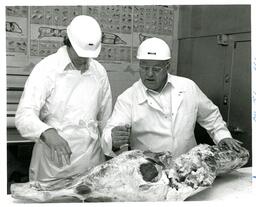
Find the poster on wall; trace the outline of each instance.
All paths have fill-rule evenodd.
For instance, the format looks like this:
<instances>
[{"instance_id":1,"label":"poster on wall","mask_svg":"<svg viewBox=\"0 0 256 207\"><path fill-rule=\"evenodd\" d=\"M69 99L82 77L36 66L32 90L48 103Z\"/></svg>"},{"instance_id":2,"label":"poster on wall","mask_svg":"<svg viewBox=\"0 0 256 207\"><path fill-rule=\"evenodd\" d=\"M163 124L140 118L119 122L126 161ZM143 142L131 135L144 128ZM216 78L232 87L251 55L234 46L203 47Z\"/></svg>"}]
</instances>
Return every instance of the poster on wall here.
<instances>
[{"instance_id":1,"label":"poster on wall","mask_svg":"<svg viewBox=\"0 0 256 207\"><path fill-rule=\"evenodd\" d=\"M127 6L88 6L84 8L84 14L89 15L95 18L99 23L101 27L102 31L102 49L100 54L97 60L103 64L108 71L123 71L130 65L132 52L132 16L133 6Z\"/></svg>"},{"instance_id":2,"label":"poster on wall","mask_svg":"<svg viewBox=\"0 0 256 207\"><path fill-rule=\"evenodd\" d=\"M22 70L22 67L26 66L28 62L28 8L24 6L16 6L14 7L6 7L6 50L7 66L13 68L17 68L17 70Z\"/></svg>"},{"instance_id":3,"label":"poster on wall","mask_svg":"<svg viewBox=\"0 0 256 207\"><path fill-rule=\"evenodd\" d=\"M30 18L29 16L30 24L30 64L35 64L45 57L56 52L63 43L63 38L66 34L66 27L74 17L82 14L82 6L68 6L70 7L62 6L34 6L30 8Z\"/></svg>"},{"instance_id":4,"label":"poster on wall","mask_svg":"<svg viewBox=\"0 0 256 207\"><path fill-rule=\"evenodd\" d=\"M103 32L102 43L102 50L98 59L106 67L108 71L125 71L133 73L134 71L138 71L138 63L136 56L137 49L140 43L144 40L151 37L158 37L164 39L170 46L172 49L173 34L174 30L175 12L178 8L174 6L134 6L129 5L125 6L89 6L84 9L84 14L92 16L100 23Z\"/></svg>"},{"instance_id":5,"label":"poster on wall","mask_svg":"<svg viewBox=\"0 0 256 207\"><path fill-rule=\"evenodd\" d=\"M17 74L29 74L34 66L34 65L47 56L57 51L59 47L63 44L63 38L66 34L66 27L75 16L82 14L93 16L99 23L102 29L102 50L97 60L103 64L108 71L124 71L133 73L138 71L138 62L136 58L137 49L140 43L144 40L151 37L159 37L165 40L172 49L173 43L173 36L175 32L174 24L177 17L176 13L177 7L173 6L153 5L142 6L122 5L117 5L113 6L32 6L28 7L24 6L18 6L6 7L6 37L7 43L6 47L8 72L15 70Z\"/></svg>"}]
</instances>

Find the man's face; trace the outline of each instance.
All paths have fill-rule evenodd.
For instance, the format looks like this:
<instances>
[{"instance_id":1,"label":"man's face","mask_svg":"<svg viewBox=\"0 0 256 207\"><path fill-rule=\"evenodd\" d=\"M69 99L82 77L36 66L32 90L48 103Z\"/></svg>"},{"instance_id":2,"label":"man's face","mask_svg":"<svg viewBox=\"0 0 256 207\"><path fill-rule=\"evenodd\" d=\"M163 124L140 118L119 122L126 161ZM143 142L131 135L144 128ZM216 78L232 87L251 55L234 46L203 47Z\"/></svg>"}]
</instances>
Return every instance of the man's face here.
<instances>
[{"instance_id":1,"label":"man's face","mask_svg":"<svg viewBox=\"0 0 256 207\"><path fill-rule=\"evenodd\" d=\"M169 60L140 60L140 76L143 83L147 88L155 91L160 92L165 84L167 79L167 72L169 64Z\"/></svg>"},{"instance_id":2,"label":"man's face","mask_svg":"<svg viewBox=\"0 0 256 207\"><path fill-rule=\"evenodd\" d=\"M77 69L82 70L80 69L86 70L88 68L88 64L89 58L85 57L81 57L77 55L77 54L73 48L72 46L66 48L68 48L68 53L70 58L72 62L75 66Z\"/></svg>"}]
</instances>

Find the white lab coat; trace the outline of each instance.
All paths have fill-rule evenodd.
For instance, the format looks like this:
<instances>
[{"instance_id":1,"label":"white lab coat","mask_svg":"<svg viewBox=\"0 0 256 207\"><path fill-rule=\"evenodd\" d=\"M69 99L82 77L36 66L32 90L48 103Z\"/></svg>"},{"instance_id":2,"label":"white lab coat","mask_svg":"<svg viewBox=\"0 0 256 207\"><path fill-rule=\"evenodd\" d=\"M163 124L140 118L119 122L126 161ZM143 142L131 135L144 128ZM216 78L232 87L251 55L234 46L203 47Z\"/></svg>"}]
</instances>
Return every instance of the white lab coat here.
<instances>
[{"instance_id":1,"label":"white lab coat","mask_svg":"<svg viewBox=\"0 0 256 207\"><path fill-rule=\"evenodd\" d=\"M83 172L90 167L99 164L105 160L101 145L100 136L105 125L111 113L112 107L112 103L111 92L107 74L103 66L95 60L90 59L88 70L81 75L81 72L75 69L69 57L65 45L54 54L47 57L37 64L31 73L25 85L24 91L17 110L15 120L16 126L23 137L34 140L35 144L32 156L29 173L31 181L36 180L44 181L61 178ZM40 136L45 130L50 128L55 128L60 135L67 141L72 151L71 160L71 165L66 165L60 169L51 161L51 154L47 145L41 141Z\"/></svg>"},{"instance_id":2,"label":"white lab coat","mask_svg":"<svg viewBox=\"0 0 256 207\"><path fill-rule=\"evenodd\" d=\"M111 150L112 146L111 129L115 126L127 124L131 124L131 132L130 145L131 149L149 150L154 152L171 151L175 157L186 152L197 144L194 135L194 129L196 121L207 130L214 142L217 143L223 138L232 137L226 126L218 109L205 95L193 81L186 78L176 76L168 74L167 84L161 93L169 99L169 105L167 101L162 101L162 106L158 105L161 101L156 102L156 97L152 98L143 84L141 80L137 81L134 85L121 94L118 98L111 117L108 122L103 132L104 148L105 153L114 156ZM171 107L171 110L166 110L166 107Z\"/></svg>"}]
</instances>

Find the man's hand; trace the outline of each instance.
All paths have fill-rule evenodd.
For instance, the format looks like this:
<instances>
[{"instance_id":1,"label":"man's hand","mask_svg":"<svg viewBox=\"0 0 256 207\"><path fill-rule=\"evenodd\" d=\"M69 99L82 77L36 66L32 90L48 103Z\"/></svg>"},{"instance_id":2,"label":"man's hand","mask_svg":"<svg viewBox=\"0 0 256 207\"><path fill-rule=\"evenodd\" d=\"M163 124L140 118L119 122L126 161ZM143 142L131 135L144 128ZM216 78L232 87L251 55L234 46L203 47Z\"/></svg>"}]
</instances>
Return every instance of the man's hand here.
<instances>
[{"instance_id":1,"label":"man's hand","mask_svg":"<svg viewBox=\"0 0 256 207\"><path fill-rule=\"evenodd\" d=\"M240 151L242 142L239 141L235 139L231 138L225 138L221 140L218 144L219 147L222 147L227 148L231 150Z\"/></svg>"},{"instance_id":2,"label":"man's hand","mask_svg":"<svg viewBox=\"0 0 256 207\"><path fill-rule=\"evenodd\" d=\"M53 162L58 164L58 167L62 167L64 165L64 161L69 165L70 165L70 157L72 153L67 141L59 135L55 129L51 128L45 131L41 134L41 138L50 149L51 151L51 158ZM63 161L63 156L64 158L64 160ZM56 156L55 154L56 152Z\"/></svg>"},{"instance_id":3,"label":"man's hand","mask_svg":"<svg viewBox=\"0 0 256 207\"><path fill-rule=\"evenodd\" d=\"M113 148L120 148L121 146L129 143L129 140L131 131L131 127L128 125L124 125L126 126L117 126L112 129L111 134L112 140L112 144Z\"/></svg>"}]
</instances>

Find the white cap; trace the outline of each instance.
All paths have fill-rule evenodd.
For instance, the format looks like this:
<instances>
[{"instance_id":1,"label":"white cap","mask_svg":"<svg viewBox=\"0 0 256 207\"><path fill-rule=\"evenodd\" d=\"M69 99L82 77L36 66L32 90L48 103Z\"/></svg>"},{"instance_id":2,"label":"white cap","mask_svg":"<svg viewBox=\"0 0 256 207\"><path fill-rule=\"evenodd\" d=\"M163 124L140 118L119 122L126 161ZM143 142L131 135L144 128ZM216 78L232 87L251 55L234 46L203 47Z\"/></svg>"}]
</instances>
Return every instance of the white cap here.
<instances>
[{"instance_id":1,"label":"white cap","mask_svg":"<svg viewBox=\"0 0 256 207\"><path fill-rule=\"evenodd\" d=\"M143 41L139 47L137 53L137 59L148 60L167 60L171 58L171 54L170 49L166 42L161 39L153 37L154 38L150 38Z\"/></svg>"},{"instance_id":2,"label":"white cap","mask_svg":"<svg viewBox=\"0 0 256 207\"><path fill-rule=\"evenodd\" d=\"M75 17L68 26L67 29L67 34L72 46L76 52L78 56L83 57L89 57L94 58L98 57L99 54L101 49L101 42L102 32L100 26L97 21L93 18L89 16L84 15L80 15Z\"/></svg>"}]
</instances>

